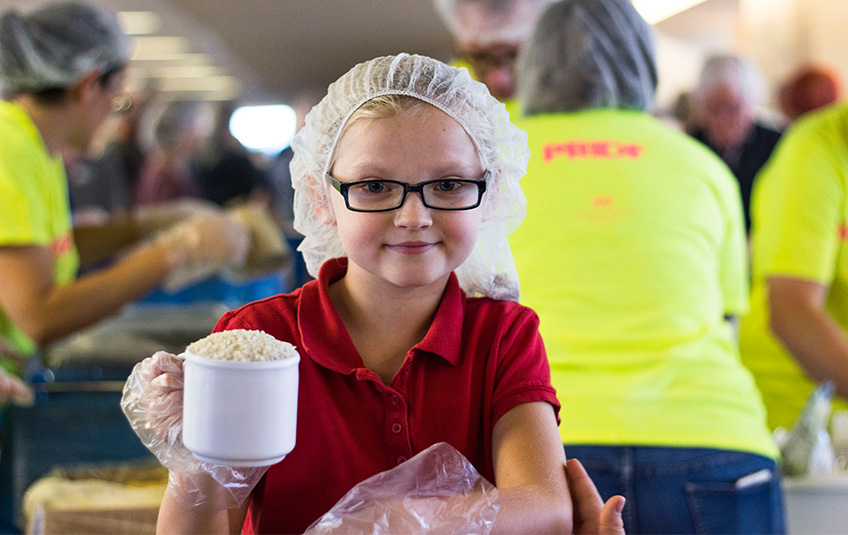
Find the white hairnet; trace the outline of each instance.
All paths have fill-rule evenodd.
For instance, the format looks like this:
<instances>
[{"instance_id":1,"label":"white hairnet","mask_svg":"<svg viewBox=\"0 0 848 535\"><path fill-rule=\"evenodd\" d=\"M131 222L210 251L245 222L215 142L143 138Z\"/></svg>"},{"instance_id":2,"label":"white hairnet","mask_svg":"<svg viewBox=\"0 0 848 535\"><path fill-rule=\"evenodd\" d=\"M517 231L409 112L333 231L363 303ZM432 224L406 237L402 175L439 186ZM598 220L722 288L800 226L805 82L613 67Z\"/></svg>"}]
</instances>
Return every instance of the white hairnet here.
<instances>
[{"instance_id":1,"label":"white hairnet","mask_svg":"<svg viewBox=\"0 0 848 535\"><path fill-rule=\"evenodd\" d=\"M724 55L715 55L708 58L705 62L697 85L695 89L695 95L701 99L706 91L712 88L725 85L737 89L746 103L753 105L758 104L764 94L764 84L760 72L752 61L740 56L728 54Z\"/></svg>"},{"instance_id":2,"label":"white hairnet","mask_svg":"<svg viewBox=\"0 0 848 535\"><path fill-rule=\"evenodd\" d=\"M305 118L305 124L292 141L294 155L291 164L292 183L295 190L294 227L305 237L298 249L303 252L308 271L316 277L320 266L327 259L346 255L334 223L321 217L320 213L332 213L325 176L345 125L353 113L366 102L378 96L405 95L419 99L441 109L461 125L473 141L486 168L492 172L485 196L483 221L474 250L466 261L456 270L461 286L470 295L484 295L498 299L518 300L518 278L506 237L520 225L526 213L526 202L518 181L525 173L529 155L526 133L512 124L504 105L491 96L483 84L473 80L465 68L458 69L424 56L402 54L377 58L357 65L330 86L327 95Z\"/></svg>"},{"instance_id":3,"label":"white hairnet","mask_svg":"<svg viewBox=\"0 0 848 535\"><path fill-rule=\"evenodd\" d=\"M496 43L513 42L522 43L529 37L542 11L552 0L433 0L438 13L455 38L460 41L473 43L479 46L484 46Z\"/></svg>"},{"instance_id":4,"label":"white hairnet","mask_svg":"<svg viewBox=\"0 0 848 535\"><path fill-rule=\"evenodd\" d=\"M63 3L51 5L25 15L13 10L5 12L0 19L0 86L5 90L16 92L35 92L47 89L70 87L84 75L95 69L108 70L125 65L129 57L129 39L122 31L114 14L102 8L78 3Z\"/></svg>"},{"instance_id":5,"label":"white hairnet","mask_svg":"<svg viewBox=\"0 0 848 535\"><path fill-rule=\"evenodd\" d=\"M517 95L525 114L552 113L598 108L632 109L645 111L652 105L657 84L657 75L653 37L650 27L639 14L629 0L561 0L545 10L532 36L519 55L517 63Z\"/></svg>"}]
</instances>

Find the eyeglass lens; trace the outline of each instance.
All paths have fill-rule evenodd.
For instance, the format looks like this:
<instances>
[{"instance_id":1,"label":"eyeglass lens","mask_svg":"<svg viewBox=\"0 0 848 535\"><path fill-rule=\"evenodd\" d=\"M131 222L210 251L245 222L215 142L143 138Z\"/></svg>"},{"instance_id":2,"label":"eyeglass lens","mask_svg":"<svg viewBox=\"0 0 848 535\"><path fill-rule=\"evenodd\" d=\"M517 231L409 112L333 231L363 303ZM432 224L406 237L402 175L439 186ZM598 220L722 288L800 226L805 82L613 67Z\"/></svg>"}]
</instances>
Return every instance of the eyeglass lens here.
<instances>
[{"instance_id":1,"label":"eyeglass lens","mask_svg":"<svg viewBox=\"0 0 848 535\"><path fill-rule=\"evenodd\" d=\"M433 208L453 210L472 208L480 202L480 187L477 182L468 180L441 180L424 183L414 186L397 182L385 181L367 181L348 184L347 199L350 208L356 210L385 210L400 207L404 201L406 191L417 191L421 194L424 204Z\"/></svg>"}]
</instances>

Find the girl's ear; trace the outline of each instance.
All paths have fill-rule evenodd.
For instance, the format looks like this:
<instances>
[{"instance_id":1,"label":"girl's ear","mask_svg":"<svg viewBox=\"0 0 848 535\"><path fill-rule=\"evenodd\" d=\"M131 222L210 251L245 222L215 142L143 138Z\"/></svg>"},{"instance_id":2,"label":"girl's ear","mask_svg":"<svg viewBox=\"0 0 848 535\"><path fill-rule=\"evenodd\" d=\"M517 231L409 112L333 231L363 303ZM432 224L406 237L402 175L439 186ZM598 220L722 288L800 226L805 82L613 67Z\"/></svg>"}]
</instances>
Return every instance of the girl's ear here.
<instances>
[{"instance_id":1,"label":"girl's ear","mask_svg":"<svg viewBox=\"0 0 848 535\"><path fill-rule=\"evenodd\" d=\"M331 202L327 194L327 188L310 176L306 181L307 189L313 209L319 221L325 224L336 225L336 222Z\"/></svg>"}]
</instances>

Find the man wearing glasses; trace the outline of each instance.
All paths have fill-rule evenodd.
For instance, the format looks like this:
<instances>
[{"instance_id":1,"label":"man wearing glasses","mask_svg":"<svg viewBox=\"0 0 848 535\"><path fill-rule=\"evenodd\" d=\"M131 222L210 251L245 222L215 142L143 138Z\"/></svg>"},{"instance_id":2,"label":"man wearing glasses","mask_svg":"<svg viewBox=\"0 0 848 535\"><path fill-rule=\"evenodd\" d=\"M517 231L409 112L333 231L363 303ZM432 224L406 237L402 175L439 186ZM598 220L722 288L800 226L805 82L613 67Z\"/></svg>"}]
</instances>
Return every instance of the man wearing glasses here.
<instances>
[{"instance_id":1,"label":"man wearing glasses","mask_svg":"<svg viewBox=\"0 0 848 535\"><path fill-rule=\"evenodd\" d=\"M485 84L492 95L506 104L512 114L514 106L513 100L516 84L514 65L519 47L528 39L542 10L553 0L434 0L437 11L452 34L460 60L466 63L474 77Z\"/></svg>"}]
</instances>

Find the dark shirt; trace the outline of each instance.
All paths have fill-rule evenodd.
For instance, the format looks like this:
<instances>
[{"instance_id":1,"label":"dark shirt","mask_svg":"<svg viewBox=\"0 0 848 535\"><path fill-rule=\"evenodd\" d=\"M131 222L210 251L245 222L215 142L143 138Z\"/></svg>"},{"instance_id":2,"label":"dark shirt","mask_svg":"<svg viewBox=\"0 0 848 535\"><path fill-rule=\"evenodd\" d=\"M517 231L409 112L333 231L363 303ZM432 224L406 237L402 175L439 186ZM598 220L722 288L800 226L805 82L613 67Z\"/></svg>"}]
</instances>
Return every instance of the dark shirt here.
<instances>
[{"instance_id":1,"label":"dark shirt","mask_svg":"<svg viewBox=\"0 0 848 535\"><path fill-rule=\"evenodd\" d=\"M222 206L231 200L248 197L255 188L267 188L267 182L263 172L252 163L248 155L240 151L233 150L225 152L215 161L205 165L201 163L199 167L198 179L199 185L204 197Z\"/></svg>"},{"instance_id":2,"label":"dark shirt","mask_svg":"<svg viewBox=\"0 0 848 535\"><path fill-rule=\"evenodd\" d=\"M750 199L755 176L768 159L781 136L781 132L756 123L750 134L741 146L722 151L715 148L708 140L706 134L703 130L696 131L693 136L719 155L732 171L739 184L745 219L746 231L750 231Z\"/></svg>"}]
</instances>

